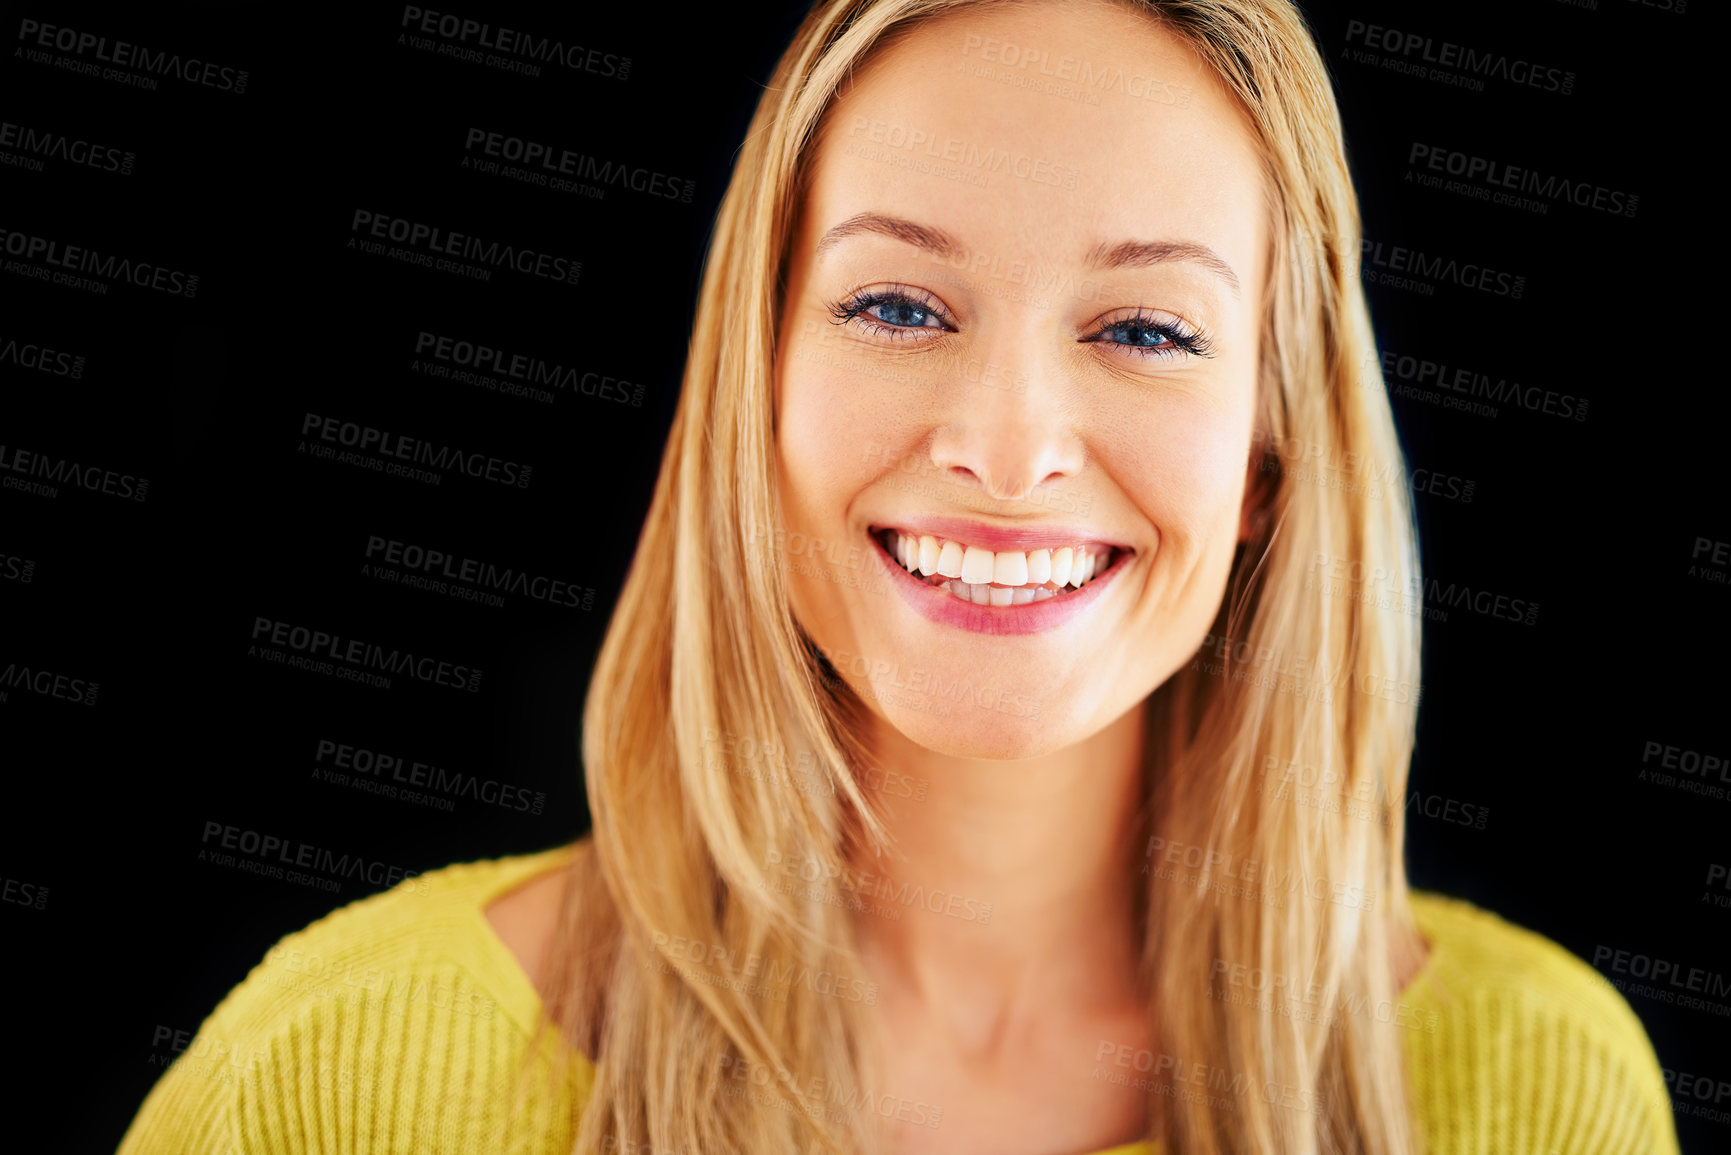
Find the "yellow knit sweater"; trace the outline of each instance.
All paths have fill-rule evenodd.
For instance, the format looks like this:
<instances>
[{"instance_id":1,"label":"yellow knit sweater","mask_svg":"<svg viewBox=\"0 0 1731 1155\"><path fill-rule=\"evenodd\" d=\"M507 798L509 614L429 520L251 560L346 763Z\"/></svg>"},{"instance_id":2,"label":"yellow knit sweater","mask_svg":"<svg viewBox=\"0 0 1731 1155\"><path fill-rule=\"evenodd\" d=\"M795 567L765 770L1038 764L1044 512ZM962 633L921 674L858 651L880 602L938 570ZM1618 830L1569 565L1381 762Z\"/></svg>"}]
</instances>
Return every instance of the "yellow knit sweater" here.
<instances>
[{"instance_id":1,"label":"yellow knit sweater","mask_svg":"<svg viewBox=\"0 0 1731 1155\"><path fill-rule=\"evenodd\" d=\"M280 941L204 1022L194 1038L165 1040L161 1061L171 1064L149 1094L120 1146L119 1155L275 1155L279 1153L451 1152L455 1155L566 1155L573 1139L573 1110L585 1101L595 1072L580 1060L567 1090L529 1102L526 1115L509 1118L511 1089L540 1007L539 997L482 912L491 900L570 857L567 846L543 853L449 866L347 906ZM1423 1141L1428 1155L1675 1155L1678 1146L1660 1066L1638 1018L1615 990L1583 962L1551 941L1458 900L1420 892L1413 897L1414 916L1433 949L1423 969L1403 992L1398 1013ZM1139 1142L1095 1155L1157 1155L1157 1146Z\"/></svg>"}]
</instances>

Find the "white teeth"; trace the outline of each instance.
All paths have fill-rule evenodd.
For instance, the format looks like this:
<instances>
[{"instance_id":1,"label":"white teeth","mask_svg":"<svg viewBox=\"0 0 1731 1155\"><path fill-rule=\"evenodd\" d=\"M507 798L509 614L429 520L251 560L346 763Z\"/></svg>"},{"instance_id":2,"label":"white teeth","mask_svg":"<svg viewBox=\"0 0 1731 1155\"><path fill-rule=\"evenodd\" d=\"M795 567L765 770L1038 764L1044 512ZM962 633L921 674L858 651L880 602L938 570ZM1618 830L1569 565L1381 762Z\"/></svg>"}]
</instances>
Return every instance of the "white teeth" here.
<instances>
[{"instance_id":1,"label":"white teeth","mask_svg":"<svg viewBox=\"0 0 1731 1155\"><path fill-rule=\"evenodd\" d=\"M970 584L990 584L995 578L995 554L991 551L973 546L967 546L963 558L960 579Z\"/></svg>"},{"instance_id":2,"label":"white teeth","mask_svg":"<svg viewBox=\"0 0 1731 1155\"><path fill-rule=\"evenodd\" d=\"M1030 578L1027 555L1022 552L996 552L994 558L993 582L1003 586L1024 586Z\"/></svg>"},{"instance_id":3,"label":"white teeth","mask_svg":"<svg viewBox=\"0 0 1731 1155\"><path fill-rule=\"evenodd\" d=\"M1050 572L1050 581L1060 588L1068 585L1071 574L1073 551L1069 546L1053 551L1051 561Z\"/></svg>"},{"instance_id":4,"label":"white teeth","mask_svg":"<svg viewBox=\"0 0 1731 1155\"><path fill-rule=\"evenodd\" d=\"M1042 549L1031 551L1027 554L1027 583L1036 586L1042 585L1051 579L1051 551Z\"/></svg>"},{"instance_id":5,"label":"white teeth","mask_svg":"<svg viewBox=\"0 0 1731 1155\"><path fill-rule=\"evenodd\" d=\"M940 547L937 539L929 535L923 535L918 540L918 568L927 575L937 573L940 554Z\"/></svg>"},{"instance_id":6,"label":"white teeth","mask_svg":"<svg viewBox=\"0 0 1731 1155\"><path fill-rule=\"evenodd\" d=\"M1085 548L1071 547L1027 551L994 551L926 535L913 535L890 530L892 552L903 567L917 576L953 579L934 583L946 588L953 596L976 605L1019 606L1050 598L1087 584L1109 559L1108 555Z\"/></svg>"},{"instance_id":7,"label":"white teeth","mask_svg":"<svg viewBox=\"0 0 1731 1155\"><path fill-rule=\"evenodd\" d=\"M1092 576L1093 564L1093 554L1083 552L1076 557L1073 565L1069 583L1079 588Z\"/></svg>"}]
</instances>

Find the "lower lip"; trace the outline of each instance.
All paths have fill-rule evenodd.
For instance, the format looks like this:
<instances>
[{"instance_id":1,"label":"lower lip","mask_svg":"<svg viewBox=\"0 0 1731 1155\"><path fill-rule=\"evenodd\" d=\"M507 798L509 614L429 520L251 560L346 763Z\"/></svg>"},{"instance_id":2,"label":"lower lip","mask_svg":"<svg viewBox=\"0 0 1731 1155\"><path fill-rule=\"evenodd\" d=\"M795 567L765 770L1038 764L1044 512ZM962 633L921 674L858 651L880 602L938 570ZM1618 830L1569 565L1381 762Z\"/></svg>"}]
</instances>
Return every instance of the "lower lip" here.
<instances>
[{"instance_id":1,"label":"lower lip","mask_svg":"<svg viewBox=\"0 0 1731 1155\"><path fill-rule=\"evenodd\" d=\"M1082 586L1058 596L1018 606L982 606L961 600L944 587L930 585L903 568L886 550L875 534L867 533L876 553L901 595L916 612L935 622L983 634L998 635L1019 635L1043 632L1060 628L1088 609L1135 554L1121 550L1111 566Z\"/></svg>"}]
</instances>

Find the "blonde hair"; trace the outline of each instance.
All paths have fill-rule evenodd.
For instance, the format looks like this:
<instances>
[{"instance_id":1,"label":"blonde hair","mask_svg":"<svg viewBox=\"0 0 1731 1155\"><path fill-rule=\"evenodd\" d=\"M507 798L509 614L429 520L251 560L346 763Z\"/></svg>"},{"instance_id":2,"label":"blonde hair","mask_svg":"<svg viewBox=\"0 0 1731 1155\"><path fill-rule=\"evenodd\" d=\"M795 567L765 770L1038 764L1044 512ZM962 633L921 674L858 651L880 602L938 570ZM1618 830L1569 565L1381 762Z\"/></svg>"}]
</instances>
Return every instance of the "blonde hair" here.
<instances>
[{"instance_id":1,"label":"blonde hair","mask_svg":"<svg viewBox=\"0 0 1731 1155\"><path fill-rule=\"evenodd\" d=\"M869 55L921 22L978 0L833 0L816 5L796 33L758 107L720 209L707 258L680 401L637 550L595 667L582 723L592 830L574 863L552 955L547 1024L596 1060L598 1075L576 1133L576 1154L876 1150L878 1100L858 1083L873 1017L835 984L858 972L844 906L775 887L766 863L802 860L840 877L852 847L881 845L886 831L859 779L861 702L828 669L793 617L782 569L753 547L776 528L772 387L784 268L808 155L837 92ZM1404 785L1413 742L1420 636L1417 618L1376 608L1358 574L1417 576L1416 538L1400 452L1358 278L1360 224L1328 73L1300 14L1285 0L1126 3L1187 43L1242 105L1264 157L1274 223L1260 374L1256 536L1240 547L1210 644L1309 671L1296 684L1193 660L1148 697L1145 967L1158 1050L1186 1069L1229 1073L1230 1097L1149 1097L1169 1152L1416 1152L1397 1030L1361 1010L1398 1001L1390 941L1413 934L1402 857ZM717 735L812 756L829 789L792 789L781 775L739 773L714 754ZM1238 965L1305 985L1307 1014L1284 1014L1209 990L1217 971ZM1327 795L1301 807L1274 778L1301 767ZM1286 446L1339 471L1322 485L1286 468ZM1357 461L1379 462L1385 486L1353 477ZM1252 862L1260 873L1252 897L1232 891ZM1369 799L1373 821L1348 800Z\"/></svg>"}]
</instances>

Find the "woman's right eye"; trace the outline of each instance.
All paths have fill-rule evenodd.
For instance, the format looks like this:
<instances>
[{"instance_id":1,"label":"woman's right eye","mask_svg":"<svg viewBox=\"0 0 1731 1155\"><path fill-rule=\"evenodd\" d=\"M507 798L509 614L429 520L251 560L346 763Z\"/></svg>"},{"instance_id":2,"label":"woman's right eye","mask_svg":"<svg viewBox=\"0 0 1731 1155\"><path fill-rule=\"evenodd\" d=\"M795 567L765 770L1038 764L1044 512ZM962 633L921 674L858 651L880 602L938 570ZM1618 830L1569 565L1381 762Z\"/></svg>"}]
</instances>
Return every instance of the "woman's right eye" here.
<instances>
[{"instance_id":1,"label":"woman's right eye","mask_svg":"<svg viewBox=\"0 0 1731 1155\"><path fill-rule=\"evenodd\" d=\"M927 320L936 320L936 315L931 310L920 304L904 299L892 299L873 305L865 310L866 314L881 322L900 327L928 327Z\"/></svg>"},{"instance_id":2,"label":"woman's right eye","mask_svg":"<svg viewBox=\"0 0 1731 1155\"><path fill-rule=\"evenodd\" d=\"M906 338L919 331L954 331L947 322L942 311L934 302L897 291L873 291L859 294L830 307L830 311L838 324L862 324L867 331L893 338Z\"/></svg>"}]
</instances>

